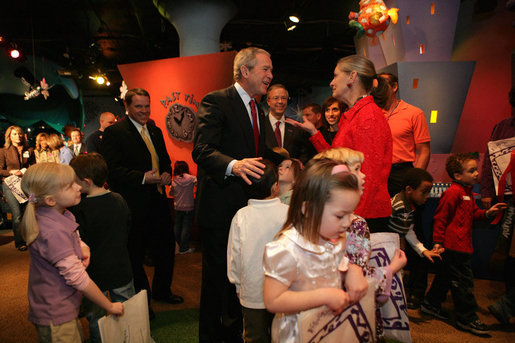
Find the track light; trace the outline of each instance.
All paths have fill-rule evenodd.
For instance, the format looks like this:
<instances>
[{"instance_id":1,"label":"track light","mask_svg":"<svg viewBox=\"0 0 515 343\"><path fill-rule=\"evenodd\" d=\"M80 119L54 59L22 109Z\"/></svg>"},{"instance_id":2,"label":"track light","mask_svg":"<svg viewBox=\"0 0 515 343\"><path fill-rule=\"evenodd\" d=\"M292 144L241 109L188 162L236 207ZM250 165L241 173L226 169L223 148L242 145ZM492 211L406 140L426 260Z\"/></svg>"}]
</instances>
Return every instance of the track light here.
<instances>
[{"instance_id":1,"label":"track light","mask_svg":"<svg viewBox=\"0 0 515 343\"><path fill-rule=\"evenodd\" d=\"M110 86L111 83L110 82L105 74L99 73L98 74L89 76L89 79L93 80L98 83L96 84Z\"/></svg>"},{"instance_id":2,"label":"track light","mask_svg":"<svg viewBox=\"0 0 515 343\"><path fill-rule=\"evenodd\" d=\"M287 31L291 31L295 29L297 25L300 21L300 16L295 13L290 13L284 21L284 24L287 30Z\"/></svg>"},{"instance_id":3,"label":"track light","mask_svg":"<svg viewBox=\"0 0 515 343\"><path fill-rule=\"evenodd\" d=\"M15 49L11 49L9 52L10 57L13 59L18 59L21 55L19 50Z\"/></svg>"}]
</instances>

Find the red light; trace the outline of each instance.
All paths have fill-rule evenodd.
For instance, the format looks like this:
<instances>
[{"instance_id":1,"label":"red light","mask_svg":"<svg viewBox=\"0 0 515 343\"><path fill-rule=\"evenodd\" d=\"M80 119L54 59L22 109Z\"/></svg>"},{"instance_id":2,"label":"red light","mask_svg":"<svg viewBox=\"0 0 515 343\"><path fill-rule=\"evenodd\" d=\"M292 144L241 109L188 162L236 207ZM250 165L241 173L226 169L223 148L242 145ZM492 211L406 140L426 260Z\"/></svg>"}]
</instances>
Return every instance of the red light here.
<instances>
[{"instance_id":1,"label":"red light","mask_svg":"<svg viewBox=\"0 0 515 343\"><path fill-rule=\"evenodd\" d=\"M10 54L11 58L16 59L20 57L20 51L16 49L12 49L10 52Z\"/></svg>"}]
</instances>

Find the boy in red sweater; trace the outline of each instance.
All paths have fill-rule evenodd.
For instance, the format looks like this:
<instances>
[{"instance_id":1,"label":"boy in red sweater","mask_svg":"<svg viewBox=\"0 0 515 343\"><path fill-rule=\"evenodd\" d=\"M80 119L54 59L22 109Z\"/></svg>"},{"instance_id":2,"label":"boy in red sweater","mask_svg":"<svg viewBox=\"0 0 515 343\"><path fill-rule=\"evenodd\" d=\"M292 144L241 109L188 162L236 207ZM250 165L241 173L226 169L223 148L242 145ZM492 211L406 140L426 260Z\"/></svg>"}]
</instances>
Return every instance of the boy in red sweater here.
<instances>
[{"instance_id":1,"label":"boy in red sweater","mask_svg":"<svg viewBox=\"0 0 515 343\"><path fill-rule=\"evenodd\" d=\"M477 207L471 188L478 180L478 164L475 155L470 153L461 153L449 156L446 163L446 170L453 182L448 190L443 193L434 216L433 233L434 251L442 253L442 264L421 306L421 311L443 320L449 319L448 313L441 308L441 303L445 300L447 292L451 290L456 313L456 326L460 329L465 330L477 335L484 335L488 333L487 326L481 322L476 313L477 305L473 292L473 277L471 265L471 258L473 250L472 237L472 228L473 220L482 219L486 217L493 217L507 205L503 203L498 203L487 210L482 210Z\"/></svg>"}]
</instances>

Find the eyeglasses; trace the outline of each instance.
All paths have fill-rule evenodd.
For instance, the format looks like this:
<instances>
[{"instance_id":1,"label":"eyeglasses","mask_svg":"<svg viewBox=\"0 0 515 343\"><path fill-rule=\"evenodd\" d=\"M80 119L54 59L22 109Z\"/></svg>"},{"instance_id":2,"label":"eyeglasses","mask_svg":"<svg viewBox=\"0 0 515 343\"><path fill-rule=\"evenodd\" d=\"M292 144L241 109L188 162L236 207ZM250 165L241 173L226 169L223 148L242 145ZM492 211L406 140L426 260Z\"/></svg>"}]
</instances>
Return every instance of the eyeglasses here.
<instances>
[{"instance_id":1,"label":"eyeglasses","mask_svg":"<svg viewBox=\"0 0 515 343\"><path fill-rule=\"evenodd\" d=\"M288 97L282 96L276 96L268 98L271 100L278 101L278 100L287 101L288 99Z\"/></svg>"}]
</instances>

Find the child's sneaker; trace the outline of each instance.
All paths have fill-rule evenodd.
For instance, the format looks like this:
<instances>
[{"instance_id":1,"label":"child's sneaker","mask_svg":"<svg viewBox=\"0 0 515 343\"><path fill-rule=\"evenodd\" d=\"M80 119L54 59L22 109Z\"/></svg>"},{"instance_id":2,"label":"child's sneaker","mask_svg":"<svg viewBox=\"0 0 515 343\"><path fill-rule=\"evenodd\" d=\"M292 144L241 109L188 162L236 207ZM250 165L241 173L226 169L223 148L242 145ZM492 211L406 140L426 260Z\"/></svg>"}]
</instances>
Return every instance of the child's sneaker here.
<instances>
[{"instance_id":1,"label":"child's sneaker","mask_svg":"<svg viewBox=\"0 0 515 343\"><path fill-rule=\"evenodd\" d=\"M450 317L448 312L441 308L441 306L436 306L431 304L426 300L424 300L420 306L420 311L426 314L428 314L442 320L449 320Z\"/></svg>"},{"instance_id":2,"label":"child's sneaker","mask_svg":"<svg viewBox=\"0 0 515 343\"><path fill-rule=\"evenodd\" d=\"M468 323L464 323L457 321L456 324L458 328L472 333L478 335L487 335L489 332L488 327L483 323L482 323L480 319L477 319L473 321Z\"/></svg>"}]
</instances>

